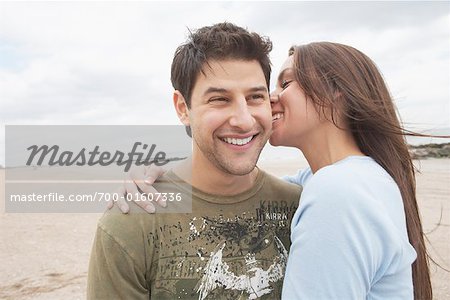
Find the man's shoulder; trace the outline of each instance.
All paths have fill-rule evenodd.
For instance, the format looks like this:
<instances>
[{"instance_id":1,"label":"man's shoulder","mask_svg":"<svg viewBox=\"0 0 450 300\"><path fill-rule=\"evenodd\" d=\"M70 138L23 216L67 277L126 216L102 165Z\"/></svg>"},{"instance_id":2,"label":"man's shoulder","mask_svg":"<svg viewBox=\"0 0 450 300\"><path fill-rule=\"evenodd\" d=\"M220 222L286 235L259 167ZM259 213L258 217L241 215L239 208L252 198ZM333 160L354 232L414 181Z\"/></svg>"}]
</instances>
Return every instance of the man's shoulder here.
<instances>
[{"instance_id":1,"label":"man's shoulder","mask_svg":"<svg viewBox=\"0 0 450 300\"><path fill-rule=\"evenodd\" d=\"M111 209L106 211L98 222L98 228L113 239L120 244L122 241L129 240L141 240L146 231L151 230L154 225L156 215L147 213L133 202L129 202L130 212L124 215L116 205Z\"/></svg>"},{"instance_id":2,"label":"man's shoulder","mask_svg":"<svg viewBox=\"0 0 450 300\"><path fill-rule=\"evenodd\" d=\"M303 188L299 185L293 184L281 179L274 176L266 172L262 171L264 174L264 183L263 187L266 192L272 193L281 197L286 198L291 198L298 201Z\"/></svg>"},{"instance_id":3,"label":"man's shoulder","mask_svg":"<svg viewBox=\"0 0 450 300\"><path fill-rule=\"evenodd\" d=\"M174 170L169 170L160 177L156 179L156 180L153 185L154 188L158 191L162 191L166 192L170 191L172 192L176 191L181 192L186 192L190 193L192 189L191 185L182 179L177 176L173 171Z\"/></svg>"}]
</instances>

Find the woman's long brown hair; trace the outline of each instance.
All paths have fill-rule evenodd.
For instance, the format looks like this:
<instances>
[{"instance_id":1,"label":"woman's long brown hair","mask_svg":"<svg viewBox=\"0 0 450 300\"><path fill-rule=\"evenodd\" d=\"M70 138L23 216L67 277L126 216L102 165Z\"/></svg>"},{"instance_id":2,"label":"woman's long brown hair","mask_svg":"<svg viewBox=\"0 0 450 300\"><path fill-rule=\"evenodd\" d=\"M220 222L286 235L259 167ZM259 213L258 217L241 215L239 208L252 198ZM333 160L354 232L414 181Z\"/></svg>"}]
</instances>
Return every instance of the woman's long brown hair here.
<instances>
[{"instance_id":1,"label":"woman's long brown hair","mask_svg":"<svg viewBox=\"0 0 450 300\"><path fill-rule=\"evenodd\" d=\"M305 45L292 47L288 55L294 55L295 77L308 99L312 101L321 114L327 118L340 128L339 119L345 120L347 129L351 131L361 151L371 157L387 171L398 185L402 196L406 218L406 222L409 240L417 252L417 258L412 267L414 290L414 299L432 299L432 290L427 255L422 227L416 199L416 193L415 170L407 146L405 135L420 135L403 129L400 123L394 103L382 76L373 61L357 49L341 44L326 42L318 42Z\"/></svg>"}]
</instances>

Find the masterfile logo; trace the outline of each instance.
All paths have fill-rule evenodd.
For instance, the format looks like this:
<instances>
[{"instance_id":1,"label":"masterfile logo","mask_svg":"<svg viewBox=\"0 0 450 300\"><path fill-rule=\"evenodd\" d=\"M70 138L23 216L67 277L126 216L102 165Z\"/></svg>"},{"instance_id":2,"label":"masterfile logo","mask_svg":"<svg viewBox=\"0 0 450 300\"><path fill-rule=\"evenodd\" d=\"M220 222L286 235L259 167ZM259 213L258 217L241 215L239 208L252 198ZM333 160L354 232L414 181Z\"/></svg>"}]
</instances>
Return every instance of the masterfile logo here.
<instances>
[{"instance_id":1,"label":"masterfile logo","mask_svg":"<svg viewBox=\"0 0 450 300\"><path fill-rule=\"evenodd\" d=\"M101 212L105 210L105 202L118 197L125 197L129 195L118 195L117 190L126 177L126 173L133 167L156 165L168 168L191 155L192 140L186 133L184 126L173 125L159 126L86 126L64 125L34 126L24 125L6 125L5 182L5 212ZM185 201L191 200L177 193L167 193L166 199L181 198Z\"/></svg>"}]
</instances>

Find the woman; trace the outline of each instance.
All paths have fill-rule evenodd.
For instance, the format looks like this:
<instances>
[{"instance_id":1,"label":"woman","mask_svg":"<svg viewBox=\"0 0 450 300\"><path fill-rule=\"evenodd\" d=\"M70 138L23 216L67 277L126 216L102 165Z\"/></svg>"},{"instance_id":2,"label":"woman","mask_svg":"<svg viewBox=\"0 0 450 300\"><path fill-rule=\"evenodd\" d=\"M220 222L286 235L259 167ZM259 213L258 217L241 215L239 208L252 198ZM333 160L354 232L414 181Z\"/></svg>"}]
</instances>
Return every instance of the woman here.
<instances>
[{"instance_id":1,"label":"woman","mask_svg":"<svg viewBox=\"0 0 450 300\"><path fill-rule=\"evenodd\" d=\"M270 144L296 147L302 151L310 165L310 169L286 180L304 185L299 207L295 214L291 228L292 244L283 289L283 297L287 299L301 298L308 299L412 299L432 299L432 293L423 234L416 200L414 169L392 99L384 82L374 63L361 52L351 47L335 43L321 42L291 48L287 59L280 73L276 90L271 97L274 120Z\"/></svg>"},{"instance_id":2,"label":"woman","mask_svg":"<svg viewBox=\"0 0 450 300\"><path fill-rule=\"evenodd\" d=\"M291 228L292 243L283 288L283 299L432 299L432 292L423 234L416 200L414 169L404 136L409 133L402 129L391 97L381 75L372 61L361 52L351 47L335 43L320 42L301 46L292 47L279 75L276 89L271 96L273 120L273 131L270 141L272 145L296 147L302 151L311 168L284 179L304 186L299 207L294 216ZM136 186L127 187L128 192L137 192ZM137 179L143 177L132 173L131 178ZM159 168L151 168L150 172L160 172Z\"/></svg>"}]
</instances>

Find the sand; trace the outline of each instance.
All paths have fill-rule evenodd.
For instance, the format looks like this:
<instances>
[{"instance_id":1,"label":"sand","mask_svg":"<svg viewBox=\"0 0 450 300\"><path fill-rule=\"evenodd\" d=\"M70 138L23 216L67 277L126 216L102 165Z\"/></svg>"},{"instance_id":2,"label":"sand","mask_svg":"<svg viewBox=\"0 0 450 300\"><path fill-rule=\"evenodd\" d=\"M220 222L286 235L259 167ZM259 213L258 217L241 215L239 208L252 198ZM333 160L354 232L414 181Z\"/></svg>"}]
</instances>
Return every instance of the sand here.
<instances>
[{"instance_id":1,"label":"sand","mask_svg":"<svg viewBox=\"0 0 450 300\"><path fill-rule=\"evenodd\" d=\"M101 214L4 214L4 171L0 170L0 196L2 212L0 216L0 299L85 299L85 294L89 256L95 232L96 223ZM442 266L450 270L450 159L430 159L417 162L422 173L417 175L417 190L419 205L422 216L424 229L430 242L429 250L433 258ZM450 273L432 264L431 269L435 299L450 299ZM286 160L282 161L263 161L258 165L265 170L276 175L294 174L297 169L306 165L305 160Z\"/></svg>"}]
</instances>

